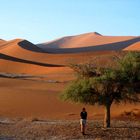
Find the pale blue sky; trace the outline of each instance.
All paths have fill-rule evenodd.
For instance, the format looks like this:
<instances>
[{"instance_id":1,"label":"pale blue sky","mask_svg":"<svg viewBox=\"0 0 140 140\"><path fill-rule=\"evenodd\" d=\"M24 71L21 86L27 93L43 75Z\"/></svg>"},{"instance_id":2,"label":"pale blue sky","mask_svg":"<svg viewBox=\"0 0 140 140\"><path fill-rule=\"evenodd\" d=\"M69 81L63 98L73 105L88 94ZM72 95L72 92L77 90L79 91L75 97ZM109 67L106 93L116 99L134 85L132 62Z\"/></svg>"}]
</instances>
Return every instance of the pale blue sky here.
<instances>
[{"instance_id":1,"label":"pale blue sky","mask_svg":"<svg viewBox=\"0 0 140 140\"><path fill-rule=\"evenodd\" d=\"M140 0L0 0L0 38L7 40L17 38L21 38L26 39L34 43L38 43L47 41L55 39L63 36L81 34L81 33L92 32L96 31L104 35L136 35L136 36L140 35Z\"/></svg>"}]
</instances>

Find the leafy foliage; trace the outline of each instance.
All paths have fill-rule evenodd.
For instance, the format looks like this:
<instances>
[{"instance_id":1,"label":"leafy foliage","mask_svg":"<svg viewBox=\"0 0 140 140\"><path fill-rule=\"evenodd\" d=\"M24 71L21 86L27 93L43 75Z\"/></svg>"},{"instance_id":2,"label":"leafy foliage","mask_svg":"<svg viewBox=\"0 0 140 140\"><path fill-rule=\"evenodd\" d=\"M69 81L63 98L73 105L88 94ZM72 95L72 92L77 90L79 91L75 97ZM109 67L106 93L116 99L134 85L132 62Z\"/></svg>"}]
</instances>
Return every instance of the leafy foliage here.
<instances>
[{"instance_id":1,"label":"leafy foliage","mask_svg":"<svg viewBox=\"0 0 140 140\"><path fill-rule=\"evenodd\" d=\"M71 68L77 73L78 77L74 82L72 82L70 86L66 89L65 90L61 96L62 100L69 100L75 102L93 105L94 104L105 105L111 105L113 101L114 102L119 103L123 101L124 102L140 102L139 97L138 90L139 92L140 74L140 53L136 53L135 52L131 53L128 53L122 57L117 59L115 68L107 67L109 68L104 68L101 66L96 67L96 65L92 63L80 64L71 65Z\"/></svg>"}]
</instances>

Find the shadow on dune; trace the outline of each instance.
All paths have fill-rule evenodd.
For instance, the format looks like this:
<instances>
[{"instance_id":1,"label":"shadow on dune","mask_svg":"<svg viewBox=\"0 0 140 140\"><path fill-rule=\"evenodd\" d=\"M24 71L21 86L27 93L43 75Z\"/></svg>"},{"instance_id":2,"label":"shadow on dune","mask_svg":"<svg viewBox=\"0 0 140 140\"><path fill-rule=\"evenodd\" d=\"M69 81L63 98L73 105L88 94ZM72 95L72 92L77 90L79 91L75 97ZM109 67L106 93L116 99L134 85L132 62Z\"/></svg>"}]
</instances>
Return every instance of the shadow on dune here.
<instances>
[{"instance_id":1,"label":"shadow on dune","mask_svg":"<svg viewBox=\"0 0 140 140\"><path fill-rule=\"evenodd\" d=\"M41 51L42 49L45 54L45 52L48 53L60 54L63 53L73 53L86 52L95 51L93 52L100 51L119 51L129 46L129 45L133 45L132 44L137 42L140 41L140 37L136 37L138 38L134 38L129 40L113 43L100 45L92 46L85 47L79 48L45 48L44 51L42 47ZM26 49L29 49L27 48L23 47Z\"/></svg>"},{"instance_id":2,"label":"shadow on dune","mask_svg":"<svg viewBox=\"0 0 140 140\"><path fill-rule=\"evenodd\" d=\"M35 52L42 52L43 54L44 50L43 50L36 45L35 45L32 43L26 40L24 40L20 42L19 41L18 45L23 48L27 50L29 50Z\"/></svg>"},{"instance_id":3,"label":"shadow on dune","mask_svg":"<svg viewBox=\"0 0 140 140\"><path fill-rule=\"evenodd\" d=\"M30 60L26 60L18 58L11 56L9 56L5 54L0 53L0 59L8 60L11 61L24 63L29 64L37 65L47 67L61 67L65 65L61 65L49 64L43 63L31 61Z\"/></svg>"}]
</instances>

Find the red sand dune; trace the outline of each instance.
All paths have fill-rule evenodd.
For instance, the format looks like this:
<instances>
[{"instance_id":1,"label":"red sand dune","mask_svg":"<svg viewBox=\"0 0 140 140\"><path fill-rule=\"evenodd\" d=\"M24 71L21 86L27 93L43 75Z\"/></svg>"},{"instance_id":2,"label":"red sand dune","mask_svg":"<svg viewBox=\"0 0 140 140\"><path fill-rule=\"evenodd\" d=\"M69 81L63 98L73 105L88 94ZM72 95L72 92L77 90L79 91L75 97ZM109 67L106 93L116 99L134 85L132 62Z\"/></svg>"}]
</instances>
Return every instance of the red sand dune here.
<instances>
[{"instance_id":1,"label":"red sand dune","mask_svg":"<svg viewBox=\"0 0 140 140\"><path fill-rule=\"evenodd\" d=\"M37 62L48 63L47 58L48 60L48 54L46 53L42 53L40 49L41 48L39 48L35 45L31 43L28 41L20 39L17 39L9 41L2 45L0 49L0 53L5 55L13 57L18 58L25 60L29 60L35 62Z\"/></svg>"},{"instance_id":2,"label":"red sand dune","mask_svg":"<svg viewBox=\"0 0 140 140\"><path fill-rule=\"evenodd\" d=\"M5 54L11 56L17 57L17 58L30 60L38 62L43 62L55 64L63 64L67 62L71 59L75 59L76 60L80 57L79 62L81 58L81 57L86 56L88 51L89 52L93 52L94 56L94 52L101 51L103 54L103 51L106 52L110 50L115 50L115 51L123 49L128 47L129 45L134 43L140 40L140 38L136 37L124 36L123 37L119 36L115 37L111 36L103 36L95 32L96 33L89 33L76 36L66 37L57 40L46 44L44 47L46 48L42 50L41 44L37 46L26 40L18 39L13 40L5 42L4 44L0 45L0 53ZM50 47L51 49L53 48L53 44L55 44L56 49L53 49L51 54L50 51ZM64 53L66 52L67 54ZM55 54L58 53L57 55Z\"/></svg>"},{"instance_id":3,"label":"red sand dune","mask_svg":"<svg viewBox=\"0 0 140 140\"><path fill-rule=\"evenodd\" d=\"M12 61L0 59L0 66L1 64L0 72L11 73L24 73L33 75L36 74L48 74L52 73L51 74L55 73L59 74L64 72L65 71L70 72L68 71L72 71L69 68L65 67L53 67L47 66L49 67L45 66L47 67L43 66L39 66L37 65L24 63Z\"/></svg>"},{"instance_id":4,"label":"red sand dune","mask_svg":"<svg viewBox=\"0 0 140 140\"><path fill-rule=\"evenodd\" d=\"M128 36L103 36L98 33L94 32L93 33L89 33L73 36L64 37L50 42L43 43L38 45L39 46L43 48L78 48L83 47L94 46L99 45L112 43L117 42L124 41L135 38L136 37Z\"/></svg>"},{"instance_id":5,"label":"red sand dune","mask_svg":"<svg viewBox=\"0 0 140 140\"><path fill-rule=\"evenodd\" d=\"M14 40L8 41L1 45L0 52L1 53L12 55L16 56L17 55L21 56L25 54L25 56L27 52L28 53L32 54L34 51L35 50L37 50L38 52L39 48L37 46L25 40L20 39L16 39ZM27 48L27 49L23 48L21 48L23 47L19 44L25 41L27 43L23 45ZM33 48L35 49L31 51L28 51L28 47L29 48Z\"/></svg>"},{"instance_id":6,"label":"red sand dune","mask_svg":"<svg viewBox=\"0 0 140 140\"><path fill-rule=\"evenodd\" d=\"M50 42L40 44L36 45L41 48L43 50L49 53L61 54L66 53L72 53L84 52L107 51L115 51L122 50L127 47L139 41L140 41L140 37L128 36L105 36L98 34L100 33L93 32L95 33L90 33L73 36L64 37Z\"/></svg>"}]
</instances>

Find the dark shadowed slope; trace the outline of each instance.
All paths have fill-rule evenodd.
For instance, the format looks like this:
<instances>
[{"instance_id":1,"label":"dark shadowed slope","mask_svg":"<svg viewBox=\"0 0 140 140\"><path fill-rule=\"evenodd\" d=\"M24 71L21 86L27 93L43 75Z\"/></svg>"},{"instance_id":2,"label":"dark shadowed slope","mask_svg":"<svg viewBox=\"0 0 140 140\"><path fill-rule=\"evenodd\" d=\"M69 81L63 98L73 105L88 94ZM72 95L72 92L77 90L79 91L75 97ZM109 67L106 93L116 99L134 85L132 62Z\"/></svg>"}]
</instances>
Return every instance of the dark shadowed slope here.
<instances>
[{"instance_id":1,"label":"dark shadowed slope","mask_svg":"<svg viewBox=\"0 0 140 140\"><path fill-rule=\"evenodd\" d=\"M124 49L124 50L129 51L140 51L140 41L138 42L137 42L131 45Z\"/></svg>"},{"instance_id":2,"label":"dark shadowed slope","mask_svg":"<svg viewBox=\"0 0 140 140\"><path fill-rule=\"evenodd\" d=\"M43 52L43 50L36 45L35 45L32 43L26 40L21 40L23 41L19 41L18 44L19 46L27 50L29 50L35 52Z\"/></svg>"}]
</instances>

